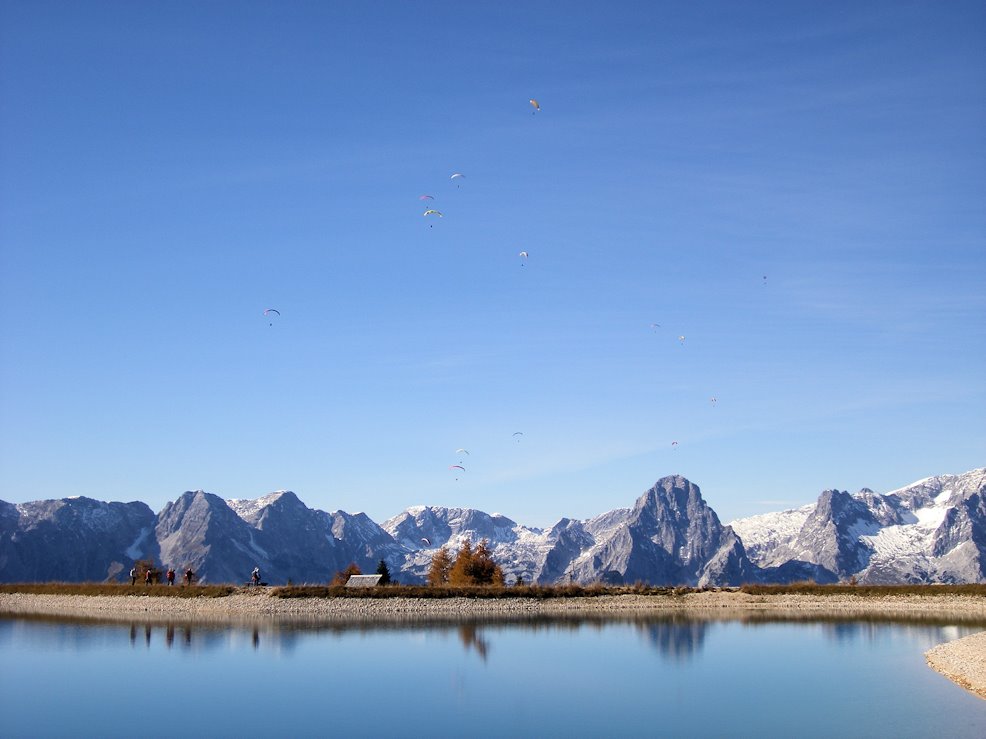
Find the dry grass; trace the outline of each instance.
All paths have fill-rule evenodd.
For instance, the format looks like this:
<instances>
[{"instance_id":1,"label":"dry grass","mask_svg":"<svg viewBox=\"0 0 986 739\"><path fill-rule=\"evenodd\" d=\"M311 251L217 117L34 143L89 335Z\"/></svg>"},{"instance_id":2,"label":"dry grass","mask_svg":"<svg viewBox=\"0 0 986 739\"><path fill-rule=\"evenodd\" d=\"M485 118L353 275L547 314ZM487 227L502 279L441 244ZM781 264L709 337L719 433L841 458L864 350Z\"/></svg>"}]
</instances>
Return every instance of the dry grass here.
<instances>
[{"instance_id":1,"label":"dry grass","mask_svg":"<svg viewBox=\"0 0 986 739\"><path fill-rule=\"evenodd\" d=\"M127 584L105 583L66 583L51 582L47 583L0 584L0 593L18 593L44 595L130 596L187 598L192 597L222 597L237 591L236 587L229 585L206 585L178 586L156 585L146 586L141 584L133 586Z\"/></svg>"},{"instance_id":2,"label":"dry grass","mask_svg":"<svg viewBox=\"0 0 986 739\"><path fill-rule=\"evenodd\" d=\"M549 586L475 586L467 587L390 585L370 588L347 588L343 586L291 586L274 588L271 595L281 598L416 598L435 599L459 597L479 599L528 598L542 599L561 598L580 598L627 594L648 595L669 595L681 591L666 587L654 587L641 585L613 587L598 585L581 586L577 585Z\"/></svg>"},{"instance_id":3,"label":"dry grass","mask_svg":"<svg viewBox=\"0 0 986 739\"><path fill-rule=\"evenodd\" d=\"M381 586L370 588L347 588L343 586L307 585L277 587L259 590L231 585L153 586L104 583L49 583L0 584L0 593L20 593L46 595L139 596L154 597L222 597L239 592L266 594L280 598L410 598L437 599L459 597L475 599L529 598L540 599L591 598L602 596L635 595L672 597L702 591L738 590L746 594L766 596L777 595L852 596L871 598L883 598L897 596L973 596L986 597L986 584L932 585L820 585L809 581L784 585L744 585L739 588L717 588L659 587L640 584L625 586L590 585L441 587L402 585Z\"/></svg>"},{"instance_id":4,"label":"dry grass","mask_svg":"<svg viewBox=\"0 0 986 739\"><path fill-rule=\"evenodd\" d=\"M844 584L822 585L811 582L798 582L785 585L743 585L739 591L753 595L783 595L788 594L826 596L842 596L851 595L861 597L876 598L911 595L922 596L986 596L986 584L920 584L898 585L854 585Z\"/></svg>"}]
</instances>

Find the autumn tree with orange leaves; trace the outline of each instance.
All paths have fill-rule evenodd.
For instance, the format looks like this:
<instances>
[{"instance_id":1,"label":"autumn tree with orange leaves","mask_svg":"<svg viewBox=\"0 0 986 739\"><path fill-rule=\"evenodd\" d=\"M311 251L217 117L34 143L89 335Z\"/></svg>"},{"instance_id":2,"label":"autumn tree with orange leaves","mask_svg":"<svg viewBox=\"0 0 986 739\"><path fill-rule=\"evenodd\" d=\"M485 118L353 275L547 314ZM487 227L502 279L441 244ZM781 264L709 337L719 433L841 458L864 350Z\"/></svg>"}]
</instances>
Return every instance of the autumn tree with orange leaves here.
<instances>
[{"instance_id":1,"label":"autumn tree with orange leaves","mask_svg":"<svg viewBox=\"0 0 986 739\"><path fill-rule=\"evenodd\" d=\"M488 542L484 539L474 548L470 539L466 539L453 559L444 545L434 556L428 575L428 584L433 585L450 585L454 587L483 586L503 586L505 581L502 569L494 562Z\"/></svg>"}]
</instances>

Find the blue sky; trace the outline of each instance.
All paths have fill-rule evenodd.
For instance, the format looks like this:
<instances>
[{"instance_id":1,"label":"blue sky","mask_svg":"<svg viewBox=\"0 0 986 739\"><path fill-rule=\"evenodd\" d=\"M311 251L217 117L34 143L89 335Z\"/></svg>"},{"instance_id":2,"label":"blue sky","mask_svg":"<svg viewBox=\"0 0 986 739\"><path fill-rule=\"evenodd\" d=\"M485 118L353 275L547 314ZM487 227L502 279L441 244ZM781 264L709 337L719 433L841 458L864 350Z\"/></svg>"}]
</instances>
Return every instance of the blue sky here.
<instances>
[{"instance_id":1,"label":"blue sky","mask_svg":"<svg viewBox=\"0 0 986 739\"><path fill-rule=\"evenodd\" d=\"M824 488L888 490L926 476L986 465L986 11L981 3L552 3L3 3L0 8L0 283L6 311L0 330L0 499L15 502L80 494L106 500L144 500L156 510L188 488L232 498L291 488L311 507L366 512L378 522L413 504L472 506L536 526L628 505L663 475L680 473L696 483L723 520L808 503Z\"/></svg>"}]
</instances>

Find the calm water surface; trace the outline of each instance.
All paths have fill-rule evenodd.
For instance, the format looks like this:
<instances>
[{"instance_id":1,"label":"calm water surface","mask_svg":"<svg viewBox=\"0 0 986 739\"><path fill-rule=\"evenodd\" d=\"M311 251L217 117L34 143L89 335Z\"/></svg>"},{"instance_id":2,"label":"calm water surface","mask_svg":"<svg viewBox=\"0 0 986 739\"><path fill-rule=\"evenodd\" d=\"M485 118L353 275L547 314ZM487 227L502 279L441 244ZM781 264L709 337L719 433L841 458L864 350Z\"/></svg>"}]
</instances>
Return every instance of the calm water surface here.
<instances>
[{"instance_id":1,"label":"calm water surface","mask_svg":"<svg viewBox=\"0 0 986 739\"><path fill-rule=\"evenodd\" d=\"M932 645L986 628L986 624L835 622L712 622L665 619L439 623L401 627L320 627L310 623L266 622L243 626L112 624L0 619L0 734L4 736L357 736L396 737L475 736L966 737L986 737L986 704L926 667L923 654Z\"/></svg>"}]
</instances>

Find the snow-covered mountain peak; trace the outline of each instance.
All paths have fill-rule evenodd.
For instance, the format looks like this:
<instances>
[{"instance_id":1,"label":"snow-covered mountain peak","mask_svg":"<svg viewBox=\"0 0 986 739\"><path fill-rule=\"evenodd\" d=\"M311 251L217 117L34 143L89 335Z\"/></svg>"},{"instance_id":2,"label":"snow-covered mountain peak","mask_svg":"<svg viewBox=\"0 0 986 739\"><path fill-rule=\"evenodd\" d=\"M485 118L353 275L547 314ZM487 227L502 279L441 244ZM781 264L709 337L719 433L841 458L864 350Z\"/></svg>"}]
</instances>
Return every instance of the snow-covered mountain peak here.
<instances>
[{"instance_id":1,"label":"snow-covered mountain peak","mask_svg":"<svg viewBox=\"0 0 986 739\"><path fill-rule=\"evenodd\" d=\"M730 524L742 540L750 558L761 567L777 567L795 560L824 566L836 578L855 577L863 582L879 583L902 582L942 582L981 581L984 576L984 553L979 551L974 532L982 525L979 518L983 495L986 491L986 469L977 469L964 474L929 477L883 495L865 488L854 494L825 490L816 503L798 509L738 519Z\"/></svg>"},{"instance_id":2,"label":"snow-covered mountain peak","mask_svg":"<svg viewBox=\"0 0 986 739\"><path fill-rule=\"evenodd\" d=\"M767 560L768 554L781 546L790 544L796 537L817 505L813 503L798 508L777 512L766 513L735 520L728 524L740 538L750 559L760 565Z\"/></svg>"},{"instance_id":3,"label":"snow-covered mountain peak","mask_svg":"<svg viewBox=\"0 0 986 739\"><path fill-rule=\"evenodd\" d=\"M286 496L296 499L295 495L292 491L280 490L255 499L230 499L226 500L227 505L242 519L247 522L253 523L262 512L266 508L274 504L282 498Z\"/></svg>"}]
</instances>

